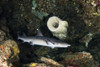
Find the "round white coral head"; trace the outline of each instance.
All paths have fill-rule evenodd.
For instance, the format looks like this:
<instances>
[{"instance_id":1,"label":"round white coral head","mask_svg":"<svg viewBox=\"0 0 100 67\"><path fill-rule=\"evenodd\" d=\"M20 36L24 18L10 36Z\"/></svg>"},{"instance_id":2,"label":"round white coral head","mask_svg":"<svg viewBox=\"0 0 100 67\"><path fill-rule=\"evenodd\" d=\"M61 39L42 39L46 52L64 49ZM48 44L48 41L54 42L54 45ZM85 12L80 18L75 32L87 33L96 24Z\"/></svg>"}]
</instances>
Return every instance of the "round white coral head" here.
<instances>
[{"instance_id":1,"label":"round white coral head","mask_svg":"<svg viewBox=\"0 0 100 67\"><path fill-rule=\"evenodd\" d=\"M47 25L48 29L52 32L53 36L55 36L59 38L60 39L65 39L67 37L67 33L68 23L67 21L64 21L59 18L55 16L53 16L49 18L47 22Z\"/></svg>"}]
</instances>

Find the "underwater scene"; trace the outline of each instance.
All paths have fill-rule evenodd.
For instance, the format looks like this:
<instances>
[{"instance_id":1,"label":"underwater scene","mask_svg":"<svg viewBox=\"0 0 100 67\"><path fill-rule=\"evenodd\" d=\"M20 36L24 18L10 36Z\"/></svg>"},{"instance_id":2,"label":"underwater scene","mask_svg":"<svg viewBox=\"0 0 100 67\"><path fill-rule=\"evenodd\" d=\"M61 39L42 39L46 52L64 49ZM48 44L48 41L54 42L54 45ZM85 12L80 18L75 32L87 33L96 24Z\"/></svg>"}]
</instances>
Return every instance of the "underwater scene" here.
<instances>
[{"instance_id":1,"label":"underwater scene","mask_svg":"<svg viewBox=\"0 0 100 67\"><path fill-rule=\"evenodd\" d=\"M100 67L100 0L0 0L0 67Z\"/></svg>"}]
</instances>

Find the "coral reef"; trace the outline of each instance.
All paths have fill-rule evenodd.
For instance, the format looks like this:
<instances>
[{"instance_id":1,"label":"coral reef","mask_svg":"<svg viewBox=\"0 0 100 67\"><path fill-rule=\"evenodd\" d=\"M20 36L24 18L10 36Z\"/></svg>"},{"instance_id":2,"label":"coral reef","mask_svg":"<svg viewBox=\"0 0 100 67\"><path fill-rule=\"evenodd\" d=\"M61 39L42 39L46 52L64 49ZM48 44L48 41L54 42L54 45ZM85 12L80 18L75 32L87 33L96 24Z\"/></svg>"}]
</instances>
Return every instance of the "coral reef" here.
<instances>
[{"instance_id":1,"label":"coral reef","mask_svg":"<svg viewBox=\"0 0 100 67\"><path fill-rule=\"evenodd\" d=\"M90 67L88 66L93 67L99 67L98 63L94 61L96 60L93 59L93 57L90 53L86 52L83 51L83 52L74 53L74 54L69 53L62 62L61 60L61 62L64 66L65 67L69 66L78 67L85 67L83 66L88 67Z\"/></svg>"},{"instance_id":2,"label":"coral reef","mask_svg":"<svg viewBox=\"0 0 100 67\"><path fill-rule=\"evenodd\" d=\"M1 30L0 31L0 41L3 41L6 34Z\"/></svg>"},{"instance_id":3,"label":"coral reef","mask_svg":"<svg viewBox=\"0 0 100 67\"><path fill-rule=\"evenodd\" d=\"M26 64L23 66L28 67L50 67L50 66L43 63L29 63L31 64Z\"/></svg>"},{"instance_id":4,"label":"coral reef","mask_svg":"<svg viewBox=\"0 0 100 67\"><path fill-rule=\"evenodd\" d=\"M41 57L41 61L47 64L52 65L58 67L62 67L64 66L55 61L54 60L43 57Z\"/></svg>"},{"instance_id":5,"label":"coral reef","mask_svg":"<svg viewBox=\"0 0 100 67\"><path fill-rule=\"evenodd\" d=\"M90 33L86 35L79 41L85 43L85 46L88 47L89 42L92 40L93 36L93 35L94 34Z\"/></svg>"},{"instance_id":6,"label":"coral reef","mask_svg":"<svg viewBox=\"0 0 100 67\"><path fill-rule=\"evenodd\" d=\"M12 67L10 66L19 67L24 67L24 65L28 67L35 66L37 66L36 65L41 67L40 65L49 67L51 66L46 63L44 63L48 60L53 60L53 62L56 62L64 66L65 67L99 67L100 65L100 21L100 0L1 0L0 3L0 63L1 67ZM36 34L36 30L38 27L42 31L43 35L47 37L59 39L57 34L54 34L58 37L54 37L50 31L47 26L47 22L50 17L53 17L51 16L55 16L59 17L62 22L62 23L67 21L68 23L68 25L66 31L68 33L63 34L63 35L67 34L68 35L64 38L64 42L67 42L71 44L71 45L72 46L67 49L50 49L46 47L36 46L32 46L27 43L23 43L17 39L18 37L18 35L22 35L24 33L28 36L35 36ZM40 57L45 57L44 61L42 62L40 59ZM55 27L58 25L54 24ZM89 47L85 47L85 45L87 46ZM50 62L50 64L54 64L52 63ZM58 31L62 31L62 28L61 30Z\"/></svg>"},{"instance_id":7,"label":"coral reef","mask_svg":"<svg viewBox=\"0 0 100 67\"><path fill-rule=\"evenodd\" d=\"M12 67L13 65L13 63L15 63L19 61L19 55L18 57L19 51L19 49L16 42L12 40L7 40L1 45L3 45L3 49L0 49L0 67Z\"/></svg>"}]
</instances>

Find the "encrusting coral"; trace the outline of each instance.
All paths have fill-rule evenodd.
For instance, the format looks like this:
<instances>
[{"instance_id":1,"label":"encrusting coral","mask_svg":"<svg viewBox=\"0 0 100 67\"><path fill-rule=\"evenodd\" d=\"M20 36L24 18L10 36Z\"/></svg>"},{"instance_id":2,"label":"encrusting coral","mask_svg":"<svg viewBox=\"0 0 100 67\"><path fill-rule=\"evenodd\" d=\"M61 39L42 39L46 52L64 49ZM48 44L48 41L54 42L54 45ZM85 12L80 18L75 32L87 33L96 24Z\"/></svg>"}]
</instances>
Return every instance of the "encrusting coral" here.
<instances>
[{"instance_id":1,"label":"encrusting coral","mask_svg":"<svg viewBox=\"0 0 100 67\"><path fill-rule=\"evenodd\" d=\"M12 40L7 40L1 45L3 45L3 49L0 49L0 67L12 67L14 65L11 63L17 62L19 59L18 55L19 53L20 52L16 42Z\"/></svg>"}]
</instances>

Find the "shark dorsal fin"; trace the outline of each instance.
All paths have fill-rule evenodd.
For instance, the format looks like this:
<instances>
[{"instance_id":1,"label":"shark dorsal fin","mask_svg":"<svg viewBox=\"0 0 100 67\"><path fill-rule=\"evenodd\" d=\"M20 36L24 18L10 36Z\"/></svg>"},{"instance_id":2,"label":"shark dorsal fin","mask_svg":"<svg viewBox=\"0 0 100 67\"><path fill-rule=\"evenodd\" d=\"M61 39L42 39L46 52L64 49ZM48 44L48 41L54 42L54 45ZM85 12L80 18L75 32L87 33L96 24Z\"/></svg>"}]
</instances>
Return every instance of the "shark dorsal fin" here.
<instances>
[{"instance_id":1,"label":"shark dorsal fin","mask_svg":"<svg viewBox=\"0 0 100 67\"><path fill-rule=\"evenodd\" d=\"M39 29L37 29L37 36L43 36L43 35Z\"/></svg>"}]
</instances>

